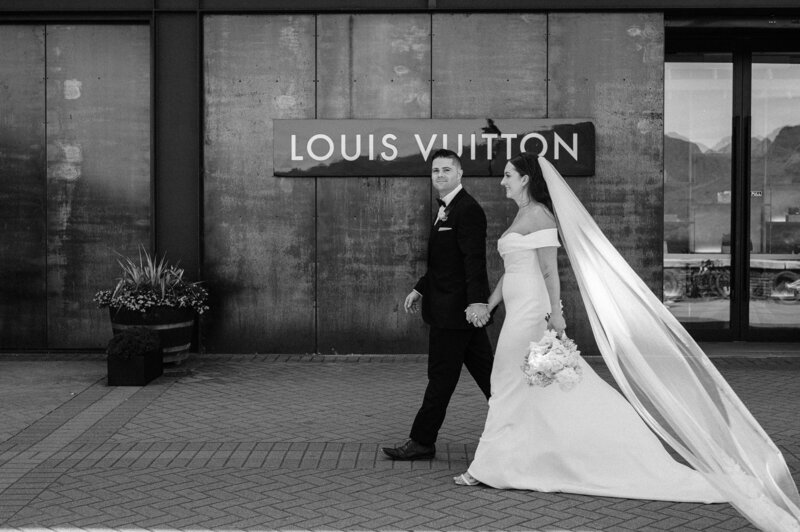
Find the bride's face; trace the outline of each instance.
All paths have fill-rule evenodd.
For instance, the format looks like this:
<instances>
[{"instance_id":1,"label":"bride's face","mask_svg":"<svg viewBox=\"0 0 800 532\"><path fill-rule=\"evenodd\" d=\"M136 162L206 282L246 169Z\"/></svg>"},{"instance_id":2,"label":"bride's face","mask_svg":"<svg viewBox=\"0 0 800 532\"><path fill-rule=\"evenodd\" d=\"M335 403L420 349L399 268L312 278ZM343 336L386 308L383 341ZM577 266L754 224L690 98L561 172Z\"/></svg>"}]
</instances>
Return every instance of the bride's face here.
<instances>
[{"instance_id":1,"label":"bride's face","mask_svg":"<svg viewBox=\"0 0 800 532\"><path fill-rule=\"evenodd\" d=\"M506 193L506 197L518 201L523 201L527 193L528 176L522 176L510 162L505 165L503 180L501 180L501 184L505 189Z\"/></svg>"}]
</instances>

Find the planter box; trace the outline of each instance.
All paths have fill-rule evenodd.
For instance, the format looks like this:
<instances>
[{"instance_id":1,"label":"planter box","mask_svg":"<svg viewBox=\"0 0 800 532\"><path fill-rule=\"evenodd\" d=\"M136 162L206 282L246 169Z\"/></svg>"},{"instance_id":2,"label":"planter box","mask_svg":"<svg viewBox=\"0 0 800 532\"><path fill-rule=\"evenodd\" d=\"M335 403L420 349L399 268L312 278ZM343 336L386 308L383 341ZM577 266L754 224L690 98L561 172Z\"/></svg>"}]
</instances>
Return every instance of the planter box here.
<instances>
[{"instance_id":1,"label":"planter box","mask_svg":"<svg viewBox=\"0 0 800 532\"><path fill-rule=\"evenodd\" d=\"M117 356L107 356L107 364L108 386L143 386L163 374L163 364L162 357L160 352L152 352L141 356L132 356L128 358Z\"/></svg>"},{"instance_id":2,"label":"planter box","mask_svg":"<svg viewBox=\"0 0 800 532\"><path fill-rule=\"evenodd\" d=\"M148 328L155 331L159 336L162 349L164 363L179 363L188 357L188 353L191 343L195 317L195 311L189 308L155 307L145 313L123 309L115 309L109 308L113 334L117 334L123 330L139 326Z\"/></svg>"}]
</instances>

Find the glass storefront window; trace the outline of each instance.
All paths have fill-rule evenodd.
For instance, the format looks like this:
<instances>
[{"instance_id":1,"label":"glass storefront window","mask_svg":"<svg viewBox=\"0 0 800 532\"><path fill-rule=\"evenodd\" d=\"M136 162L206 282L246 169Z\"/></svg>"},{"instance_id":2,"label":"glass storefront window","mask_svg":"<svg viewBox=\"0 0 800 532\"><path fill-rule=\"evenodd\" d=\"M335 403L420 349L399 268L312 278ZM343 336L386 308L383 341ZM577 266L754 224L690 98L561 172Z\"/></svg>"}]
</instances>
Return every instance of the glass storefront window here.
<instances>
[{"instance_id":1,"label":"glass storefront window","mask_svg":"<svg viewBox=\"0 0 800 532\"><path fill-rule=\"evenodd\" d=\"M771 56L755 54L752 65L750 163L751 178L750 251L750 288L749 319L751 327L798 327L800 323L800 56Z\"/></svg>"},{"instance_id":2,"label":"glass storefront window","mask_svg":"<svg viewBox=\"0 0 800 532\"><path fill-rule=\"evenodd\" d=\"M665 104L664 127L665 134L664 237L664 302L680 321L726 328L730 326L731 208L731 167L732 163L731 136L733 80L732 55L698 55L685 62L665 62Z\"/></svg>"}]
</instances>

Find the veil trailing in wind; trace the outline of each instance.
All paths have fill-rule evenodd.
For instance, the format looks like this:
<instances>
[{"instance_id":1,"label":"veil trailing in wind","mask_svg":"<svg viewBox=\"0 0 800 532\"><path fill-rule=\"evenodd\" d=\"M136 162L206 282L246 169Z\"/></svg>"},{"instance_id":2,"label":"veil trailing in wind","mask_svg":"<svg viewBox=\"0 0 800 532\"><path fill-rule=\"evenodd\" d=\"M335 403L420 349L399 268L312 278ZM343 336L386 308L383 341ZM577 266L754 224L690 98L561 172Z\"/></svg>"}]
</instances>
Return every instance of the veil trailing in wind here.
<instances>
[{"instance_id":1,"label":"veil trailing in wind","mask_svg":"<svg viewBox=\"0 0 800 532\"><path fill-rule=\"evenodd\" d=\"M693 339L609 242L558 171L543 157L538 158L549 191L563 244L569 256L600 352L622 392L651 429L674 449L712 484L736 509L756 526L767 531L800 531L800 496L782 454Z\"/></svg>"}]
</instances>

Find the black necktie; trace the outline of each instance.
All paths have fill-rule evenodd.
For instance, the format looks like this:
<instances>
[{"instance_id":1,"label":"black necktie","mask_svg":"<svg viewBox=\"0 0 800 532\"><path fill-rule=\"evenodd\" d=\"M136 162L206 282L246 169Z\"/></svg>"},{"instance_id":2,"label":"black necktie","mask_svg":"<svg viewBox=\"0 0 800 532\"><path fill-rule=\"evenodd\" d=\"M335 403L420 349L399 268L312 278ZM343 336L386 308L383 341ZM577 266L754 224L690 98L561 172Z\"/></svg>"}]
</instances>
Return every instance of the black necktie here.
<instances>
[{"instance_id":1,"label":"black necktie","mask_svg":"<svg viewBox=\"0 0 800 532\"><path fill-rule=\"evenodd\" d=\"M446 206L445 202L441 199L440 198L436 198L436 200L439 206L442 207Z\"/></svg>"}]
</instances>

